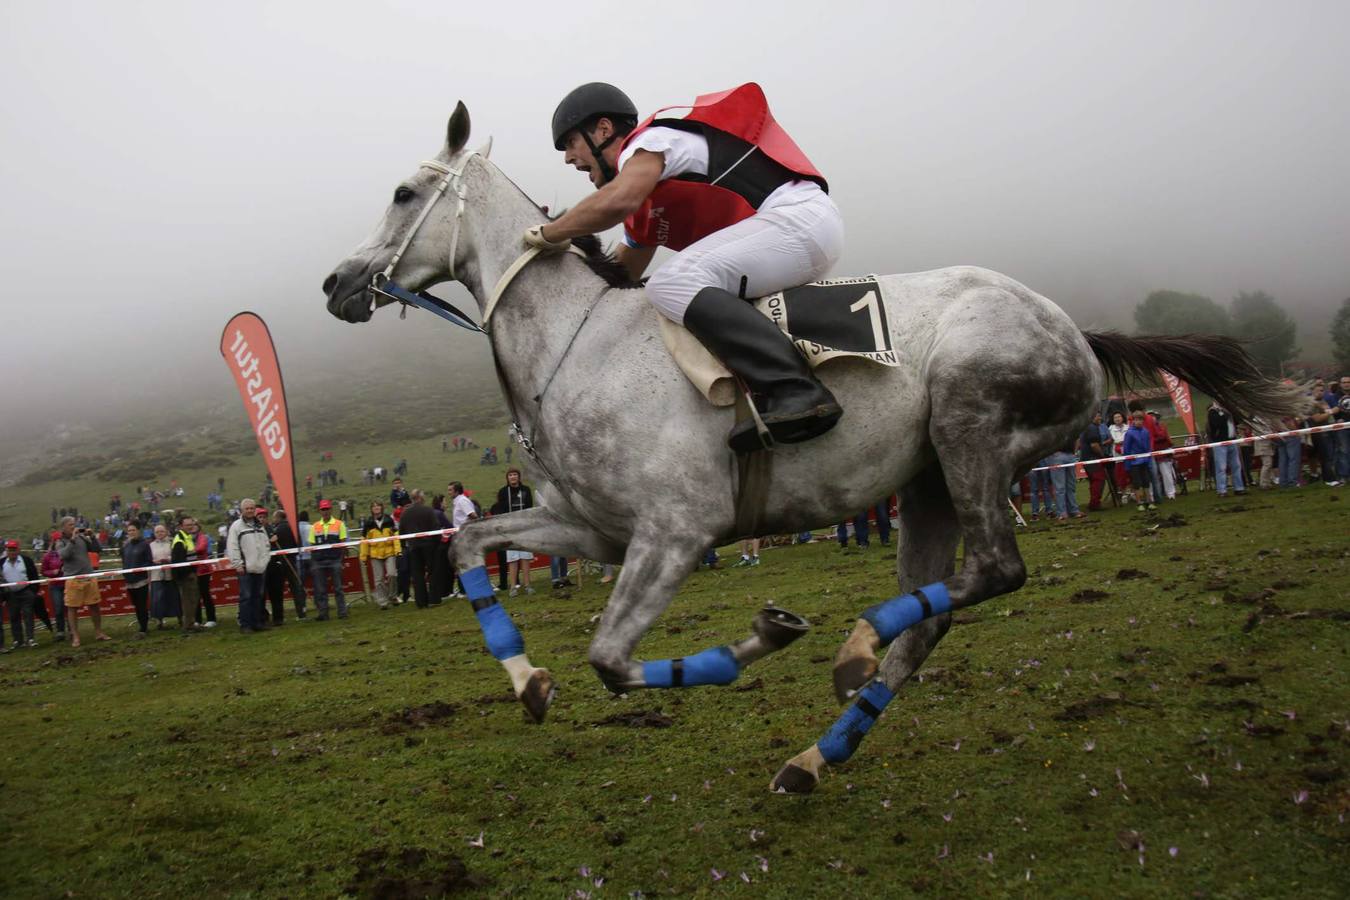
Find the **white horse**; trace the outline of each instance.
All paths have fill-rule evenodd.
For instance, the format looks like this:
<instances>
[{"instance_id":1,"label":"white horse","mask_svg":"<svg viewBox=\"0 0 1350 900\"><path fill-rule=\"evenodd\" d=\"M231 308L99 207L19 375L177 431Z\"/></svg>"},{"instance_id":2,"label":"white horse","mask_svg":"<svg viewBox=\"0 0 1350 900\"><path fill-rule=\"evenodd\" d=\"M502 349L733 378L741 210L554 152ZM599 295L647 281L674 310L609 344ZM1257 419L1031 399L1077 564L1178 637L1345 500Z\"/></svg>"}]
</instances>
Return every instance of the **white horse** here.
<instances>
[{"instance_id":1,"label":"white horse","mask_svg":"<svg viewBox=\"0 0 1350 900\"><path fill-rule=\"evenodd\" d=\"M632 654L707 548L737 539L738 463L723 443L734 413L708 405L664 351L655 310L592 241L590 254L523 255L522 232L548 219L482 152L466 151L470 118L462 103L450 118L444 147L399 185L375 232L328 276L323 286L329 312L349 322L367 321L376 307L450 279L463 283L477 302L523 446L551 486L549 506L471 523L451 545L487 641L533 720L542 722L553 696L553 677L528 661L520 634L495 599L483 567L485 553L513 548L624 564L589 650L589 660L611 691L729 683L747 664L791 642L807 624L789 613L765 610L746 639L683 659L639 662ZM1020 588L1026 577L1005 502L1009 484L1080 431L1103 388L1103 365L1118 379L1165 368L1219 399L1239 415L1290 410L1293 394L1260 377L1238 345L1221 337L1141 338L1082 333L1056 304L992 270L964 267L881 278L886 293L895 299L889 325L905 360L895 368L843 360L820 371L846 412L839 425L821 438L772 450L757 532L789 533L836 523L898 490L901 498L898 572L901 594L865 610L835 662L836 693L856 700L822 739L787 763L771 782L776 791L813 790L824 764L846 760L901 684L917 669L949 627L950 612ZM964 565L955 572L957 541L964 540Z\"/></svg>"}]
</instances>

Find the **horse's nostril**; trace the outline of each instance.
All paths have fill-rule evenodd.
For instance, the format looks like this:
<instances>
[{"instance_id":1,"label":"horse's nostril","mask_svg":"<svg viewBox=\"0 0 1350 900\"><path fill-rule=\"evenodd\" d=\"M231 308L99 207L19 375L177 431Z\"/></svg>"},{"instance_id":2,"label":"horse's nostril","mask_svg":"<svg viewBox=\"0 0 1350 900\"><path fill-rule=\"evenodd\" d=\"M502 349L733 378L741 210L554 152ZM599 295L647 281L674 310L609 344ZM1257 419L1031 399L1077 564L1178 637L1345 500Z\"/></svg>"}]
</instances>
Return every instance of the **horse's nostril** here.
<instances>
[{"instance_id":1,"label":"horse's nostril","mask_svg":"<svg viewBox=\"0 0 1350 900\"><path fill-rule=\"evenodd\" d=\"M323 282L323 293L327 296L331 296L332 293L337 284L338 276L336 272L329 275Z\"/></svg>"}]
</instances>

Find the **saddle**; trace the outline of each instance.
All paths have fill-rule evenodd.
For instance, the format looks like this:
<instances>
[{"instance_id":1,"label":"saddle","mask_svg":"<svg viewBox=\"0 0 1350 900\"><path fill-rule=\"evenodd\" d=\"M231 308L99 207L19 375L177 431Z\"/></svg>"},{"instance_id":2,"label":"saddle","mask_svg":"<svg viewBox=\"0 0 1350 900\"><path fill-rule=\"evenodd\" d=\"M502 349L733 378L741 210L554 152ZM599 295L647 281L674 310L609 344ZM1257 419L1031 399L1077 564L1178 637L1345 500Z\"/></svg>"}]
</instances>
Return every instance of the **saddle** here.
<instances>
[{"instance_id":1,"label":"saddle","mask_svg":"<svg viewBox=\"0 0 1350 900\"><path fill-rule=\"evenodd\" d=\"M888 322L886 297L875 275L815 282L747 301L778 325L793 341L813 368L838 357L857 357L888 366L899 366L902 360L893 345ZM661 316L661 331L666 347L692 384L716 407L733 406L740 394L732 373L685 328Z\"/></svg>"}]
</instances>

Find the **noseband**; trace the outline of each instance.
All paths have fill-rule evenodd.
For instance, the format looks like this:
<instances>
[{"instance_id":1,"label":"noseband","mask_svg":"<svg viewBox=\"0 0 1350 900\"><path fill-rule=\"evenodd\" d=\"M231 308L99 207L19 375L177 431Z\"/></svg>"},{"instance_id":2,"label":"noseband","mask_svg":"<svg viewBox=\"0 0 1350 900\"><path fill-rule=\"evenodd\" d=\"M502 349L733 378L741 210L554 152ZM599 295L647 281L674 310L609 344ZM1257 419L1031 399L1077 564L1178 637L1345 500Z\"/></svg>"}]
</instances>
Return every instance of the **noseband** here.
<instances>
[{"instance_id":1,"label":"noseband","mask_svg":"<svg viewBox=\"0 0 1350 900\"><path fill-rule=\"evenodd\" d=\"M463 175L470 160L479 154L472 150L464 156L458 169L436 160L424 160L419 166L441 173L441 178L389 263L384 270L372 276L367 292L373 297L383 297L403 304L405 314L407 305L411 304L427 310L459 326L475 332L486 334L485 330L453 305L426 292L412 292L393 281L392 276L397 265L433 209L449 188L453 187L456 201L448 259L448 272L451 279L455 279L455 263L460 226L465 207L467 192L463 179Z\"/></svg>"}]
</instances>

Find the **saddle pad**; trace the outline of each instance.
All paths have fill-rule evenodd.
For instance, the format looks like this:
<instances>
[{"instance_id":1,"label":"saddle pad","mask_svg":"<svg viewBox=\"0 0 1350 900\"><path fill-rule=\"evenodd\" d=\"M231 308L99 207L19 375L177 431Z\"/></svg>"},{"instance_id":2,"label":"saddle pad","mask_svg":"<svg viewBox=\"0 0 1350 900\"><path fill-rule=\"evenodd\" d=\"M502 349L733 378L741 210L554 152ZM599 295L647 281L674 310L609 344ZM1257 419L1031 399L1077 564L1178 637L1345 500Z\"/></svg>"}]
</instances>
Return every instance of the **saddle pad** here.
<instances>
[{"instance_id":1,"label":"saddle pad","mask_svg":"<svg viewBox=\"0 0 1350 900\"><path fill-rule=\"evenodd\" d=\"M886 298L875 276L833 279L805 285L753 300L756 308L773 321L791 338L813 367L842 356L858 357L889 366L898 366L902 360L892 345L886 308ZM715 406L734 405L737 392L733 374L684 327L660 316L662 336L668 350L694 386Z\"/></svg>"}]
</instances>

